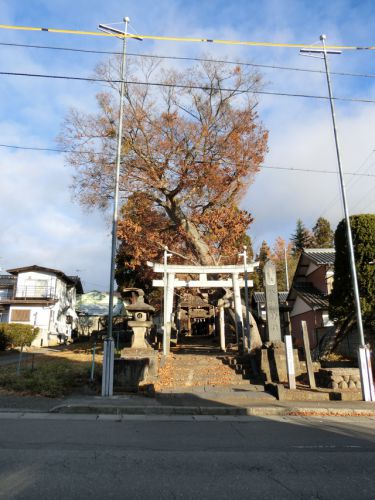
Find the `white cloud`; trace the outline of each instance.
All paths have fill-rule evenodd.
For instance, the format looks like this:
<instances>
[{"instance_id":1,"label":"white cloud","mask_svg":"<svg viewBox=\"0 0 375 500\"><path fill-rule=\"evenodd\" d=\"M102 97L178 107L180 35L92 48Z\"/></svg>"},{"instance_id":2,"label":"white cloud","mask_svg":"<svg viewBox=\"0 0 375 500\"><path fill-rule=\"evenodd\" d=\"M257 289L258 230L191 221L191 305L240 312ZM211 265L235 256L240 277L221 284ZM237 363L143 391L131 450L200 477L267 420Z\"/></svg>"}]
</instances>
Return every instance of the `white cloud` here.
<instances>
[{"instance_id":1,"label":"white cloud","mask_svg":"<svg viewBox=\"0 0 375 500\"><path fill-rule=\"evenodd\" d=\"M38 1L38 10L32 0L26 7L0 0L2 21L12 24L96 30L97 23L116 21L128 14L136 30L144 34L211 37L225 39L313 43L322 31L327 32L330 41L349 43L372 43L375 17L371 10L372 2L362 2L360 7L344 0L332 2L278 1L249 2L245 0L198 2L140 0L139 2L111 0L105 3L95 0L73 0ZM65 166L62 156L45 152L15 151L0 148L0 222L0 266L11 268L35 263L57 268L71 274L78 268L89 288L108 288L110 239L109 226L100 213L86 214L73 201L69 188L72 171ZM305 173L263 169L242 203L256 216L252 232L258 246L264 238L271 243L278 234L286 238L294 231L295 221L300 216L310 227L322 212L335 224L343 214L337 195L338 183L336 175ZM98 86L83 83L2 76L0 80L2 111L0 118L0 143L55 148L54 141L68 108L72 106L93 112ZM311 169L337 170L328 102L285 97L260 96L259 115L270 132L270 149L265 165ZM321 61L299 57L298 50L254 48L224 45L143 41L129 43L129 51L189 57L209 53L216 57L316 69L322 69ZM40 73L91 75L96 63L106 56L0 46L3 71L26 71ZM355 171L375 147L373 134L375 118L374 104L337 104L337 117L342 149L344 170ZM2 30L1 41L105 50L120 50L119 40ZM324 75L276 70L264 70L267 90L327 95ZM375 211L372 195L375 179L363 177L350 185L348 176L348 204L356 210ZM346 53L332 60L332 70L375 73L370 52ZM375 96L373 80L335 76L333 80L335 95ZM374 174L373 157L360 169ZM184 66L176 61L170 64Z\"/></svg>"}]
</instances>

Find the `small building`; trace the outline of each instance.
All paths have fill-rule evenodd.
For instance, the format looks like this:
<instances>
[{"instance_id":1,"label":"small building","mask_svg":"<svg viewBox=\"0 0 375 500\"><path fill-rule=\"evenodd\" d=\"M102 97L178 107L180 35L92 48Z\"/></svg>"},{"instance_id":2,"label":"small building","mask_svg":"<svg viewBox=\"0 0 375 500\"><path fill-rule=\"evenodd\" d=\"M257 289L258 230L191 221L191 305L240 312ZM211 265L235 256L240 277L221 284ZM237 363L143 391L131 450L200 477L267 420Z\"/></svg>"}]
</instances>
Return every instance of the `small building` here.
<instances>
[{"instance_id":1,"label":"small building","mask_svg":"<svg viewBox=\"0 0 375 500\"><path fill-rule=\"evenodd\" d=\"M78 316L77 325L78 333L81 335L90 335L95 331L100 331L105 328L109 310L109 293L94 290L81 295L79 297L76 304L76 312ZM115 325L118 318L122 318L127 316L124 302L118 292L115 291L113 313Z\"/></svg>"},{"instance_id":2,"label":"small building","mask_svg":"<svg viewBox=\"0 0 375 500\"><path fill-rule=\"evenodd\" d=\"M290 315L292 334L295 342L297 346L302 346L302 342L301 321L305 321L307 325L311 348L316 347L325 330L332 327L333 325L329 318L328 312L329 302L328 297L332 289L334 274L335 249L329 248L323 249L303 249L299 259L289 294L287 299L291 309Z\"/></svg>"},{"instance_id":3,"label":"small building","mask_svg":"<svg viewBox=\"0 0 375 500\"><path fill-rule=\"evenodd\" d=\"M83 292L81 281L78 276L67 276L61 271L36 265L6 270L11 275L1 278L0 306L3 310L0 317L2 322L31 324L39 328L39 334L32 344L36 346L46 346L55 344L60 340L70 339L77 318L75 307L77 295Z\"/></svg>"}]
</instances>

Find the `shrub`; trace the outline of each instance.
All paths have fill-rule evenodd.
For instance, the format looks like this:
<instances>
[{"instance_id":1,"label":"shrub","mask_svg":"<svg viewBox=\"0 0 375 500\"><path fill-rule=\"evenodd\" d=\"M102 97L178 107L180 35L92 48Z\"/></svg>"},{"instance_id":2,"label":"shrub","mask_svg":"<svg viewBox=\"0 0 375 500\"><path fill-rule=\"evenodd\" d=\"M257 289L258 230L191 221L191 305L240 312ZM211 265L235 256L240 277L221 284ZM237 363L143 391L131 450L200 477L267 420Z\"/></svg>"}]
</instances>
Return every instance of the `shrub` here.
<instances>
[{"instance_id":1,"label":"shrub","mask_svg":"<svg viewBox=\"0 0 375 500\"><path fill-rule=\"evenodd\" d=\"M0 349L3 350L10 346L17 346L30 345L31 343L36 337L39 332L39 329L27 324L13 323L5 323L0 325Z\"/></svg>"}]
</instances>

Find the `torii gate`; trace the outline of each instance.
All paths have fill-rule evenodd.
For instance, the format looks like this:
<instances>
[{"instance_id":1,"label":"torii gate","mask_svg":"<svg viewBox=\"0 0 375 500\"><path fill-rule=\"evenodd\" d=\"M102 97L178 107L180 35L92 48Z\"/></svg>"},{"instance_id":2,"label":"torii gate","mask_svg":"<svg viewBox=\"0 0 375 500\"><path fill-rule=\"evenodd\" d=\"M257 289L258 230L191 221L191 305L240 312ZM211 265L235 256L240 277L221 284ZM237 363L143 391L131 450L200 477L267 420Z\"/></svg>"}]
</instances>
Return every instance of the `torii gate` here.
<instances>
[{"instance_id":1,"label":"torii gate","mask_svg":"<svg viewBox=\"0 0 375 500\"><path fill-rule=\"evenodd\" d=\"M163 279L159 279L153 280L153 287L164 287L164 304L163 351L164 355L168 355L170 350L170 342L171 324L173 309L173 303L174 289L183 287L190 288L233 288L236 328L237 334L244 332L243 325L242 302L241 304L240 288L246 286L253 287L253 280L247 280L247 273L253 272L255 268L259 266L259 262L246 263L246 259L244 265L221 265L217 266L187 265L171 265L167 264L167 258L170 254L165 251L164 264L154 263L148 263L155 273L164 273ZM224 334L224 307L220 308L220 322L221 344L223 343L222 338ZM181 280L175 277L179 274L188 275L199 275L199 280ZM231 279L208 279L209 274L231 274ZM239 274L245 273L245 279L240 279Z\"/></svg>"}]
</instances>

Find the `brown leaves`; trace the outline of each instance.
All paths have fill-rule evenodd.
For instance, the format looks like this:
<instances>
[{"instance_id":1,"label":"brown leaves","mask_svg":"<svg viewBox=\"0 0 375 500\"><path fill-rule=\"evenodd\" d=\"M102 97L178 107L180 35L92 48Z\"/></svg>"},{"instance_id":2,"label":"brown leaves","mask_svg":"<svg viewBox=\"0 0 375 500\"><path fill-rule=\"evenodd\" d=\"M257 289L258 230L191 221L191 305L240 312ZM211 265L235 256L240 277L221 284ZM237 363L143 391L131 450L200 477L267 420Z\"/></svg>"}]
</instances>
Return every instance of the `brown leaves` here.
<instances>
[{"instance_id":1,"label":"brown leaves","mask_svg":"<svg viewBox=\"0 0 375 500\"><path fill-rule=\"evenodd\" d=\"M124 107L122 166L119 187L129 200L122 214L118 235L132 249L135 264L157 254L155 248L168 244L204 263L211 261L223 252L235 252L252 219L249 213L237 209L237 204L259 169L267 149L267 134L258 119L250 91L259 86L259 75L237 66L204 62L201 66L179 73L173 70L155 70L156 66L144 63L131 68L133 80L175 82L188 88L167 87L162 89L147 85L132 85L127 88ZM76 168L75 189L84 205L103 207L112 196L118 115L118 96L116 92L103 92L97 95L98 110L96 114L81 114L75 111L68 116L62 136L62 143L74 152L69 155L68 162ZM110 62L107 69L102 65L99 70L102 74L113 75L117 67Z\"/></svg>"}]
</instances>

